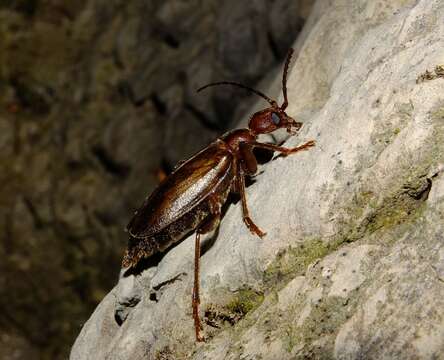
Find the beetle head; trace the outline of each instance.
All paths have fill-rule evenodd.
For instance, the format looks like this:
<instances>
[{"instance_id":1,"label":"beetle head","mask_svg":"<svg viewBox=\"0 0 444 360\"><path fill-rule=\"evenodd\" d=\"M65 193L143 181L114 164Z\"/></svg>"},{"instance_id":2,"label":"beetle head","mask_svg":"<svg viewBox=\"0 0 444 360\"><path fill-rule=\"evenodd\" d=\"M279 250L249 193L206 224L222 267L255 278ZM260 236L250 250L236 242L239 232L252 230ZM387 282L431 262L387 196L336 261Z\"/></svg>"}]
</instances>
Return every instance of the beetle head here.
<instances>
[{"instance_id":1,"label":"beetle head","mask_svg":"<svg viewBox=\"0 0 444 360\"><path fill-rule=\"evenodd\" d=\"M263 110L257 112L253 114L249 121L248 128L255 134L264 134L269 133L281 128L285 128L289 134L293 135L302 127L302 123L296 121L285 113L285 111L275 103L275 104L270 107Z\"/></svg>"},{"instance_id":2,"label":"beetle head","mask_svg":"<svg viewBox=\"0 0 444 360\"><path fill-rule=\"evenodd\" d=\"M286 83L289 64L293 53L293 49L290 49L285 63L282 82L282 87L284 98L283 104L280 107L276 101L271 99L260 91L256 90L239 83L228 81L211 83L198 89L198 92L208 87L218 85L232 85L240 87L250 91L264 98L271 106L263 110L254 113L250 119L248 127L255 135L269 133L281 128L285 128L292 136L301 128L302 123L296 121L291 117L286 114L285 110L288 105L287 90Z\"/></svg>"}]
</instances>

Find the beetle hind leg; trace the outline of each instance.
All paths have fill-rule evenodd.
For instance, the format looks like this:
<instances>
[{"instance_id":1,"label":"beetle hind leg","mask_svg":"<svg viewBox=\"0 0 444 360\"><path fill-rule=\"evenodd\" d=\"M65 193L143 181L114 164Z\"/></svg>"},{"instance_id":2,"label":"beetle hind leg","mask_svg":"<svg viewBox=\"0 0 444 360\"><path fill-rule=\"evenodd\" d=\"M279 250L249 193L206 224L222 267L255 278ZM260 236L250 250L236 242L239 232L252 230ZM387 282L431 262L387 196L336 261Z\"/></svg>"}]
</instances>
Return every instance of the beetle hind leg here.
<instances>
[{"instance_id":1,"label":"beetle hind leg","mask_svg":"<svg viewBox=\"0 0 444 360\"><path fill-rule=\"evenodd\" d=\"M200 302L199 291L199 269L200 247L200 234L197 230L195 240L195 253L194 276L194 283L192 295L192 303L193 315L195 330L196 341L201 341L205 340L201 337L200 332L202 329L202 327L199 316L199 306Z\"/></svg>"},{"instance_id":2,"label":"beetle hind leg","mask_svg":"<svg viewBox=\"0 0 444 360\"><path fill-rule=\"evenodd\" d=\"M202 225L198 228L196 232L195 243L195 252L194 275L194 283L192 295L192 302L193 316L195 329L196 341L204 341L204 338L200 334L200 332L203 328L200 320L199 313L200 296L199 295L199 285L200 281L199 277L200 257L200 235L208 233L215 229L219 225L220 221L221 214L220 209L220 205L215 201L210 200L211 213L212 213Z\"/></svg>"}]
</instances>

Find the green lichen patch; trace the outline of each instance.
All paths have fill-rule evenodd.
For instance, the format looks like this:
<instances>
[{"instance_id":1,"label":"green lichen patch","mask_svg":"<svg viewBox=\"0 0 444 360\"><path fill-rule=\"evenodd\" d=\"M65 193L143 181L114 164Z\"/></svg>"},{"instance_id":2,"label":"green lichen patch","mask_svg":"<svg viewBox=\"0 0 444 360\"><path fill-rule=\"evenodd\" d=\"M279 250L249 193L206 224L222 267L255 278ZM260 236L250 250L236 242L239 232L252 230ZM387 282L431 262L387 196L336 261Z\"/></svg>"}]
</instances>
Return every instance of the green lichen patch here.
<instances>
[{"instance_id":1,"label":"green lichen patch","mask_svg":"<svg viewBox=\"0 0 444 360\"><path fill-rule=\"evenodd\" d=\"M234 299L227 304L226 308L233 313L238 314L243 317L248 313L258 307L262 302L264 298L263 292L262 293L247 289L239 291Z\"/></svg>"},{"instance_id":2,"label":"green lichen patch","mask_svg":"<svg viewBox=\"0 0 444 360\"><path fill-rule=\"evenodd\" d=\"M324 257L331 252L337 249L345 240L337 238L339 239L327 242L320 239L315 239L307 240L298 246L288 248L279 252L277 256L264 272L264 281L267 289L277 289L281 288L292 279L296 276L304 274L308 266L316 260Z\"/></svg>"},{"instance_id":3,"label":"green lichen patch","mask_svg":"<svg viewBox=\"0 0 444 360\"><path fill-rule=\"evenodd\" d=\"M431 115L432 119L440 121L444 120L444 107L438 107L437 109L431 112Z\"/></svg>"},{"instance_id":4,"label":"green lichen patch","mask_svg":"<svg viewBox=\"0 0 444 360\"><path fill-rule=\"evenodd\" d=\"M220 328L234 325L242 319L249 313L261 305L264 299L264 293L249 289L241 289L224 305L219 305L211 304L205 311L205 322L210 326L216 328Z\"/></svg>"},{"instance_id":5,"label":"green lichen patch","mask_svg":"<svg viewBox=\"0 0 444 360\"><path fill-rule=\"evenodd\" d=\"M371 141L373 145L374 151L373 155L370 156L372 162L376 160L378 155L385 150L388 144L392 143L405 127L412 121L414 112L414 106L411 100L407 102L398 102L394 104L394 110L392 114L386 118L377 119L375 122L375 127L371 135ZM363 158L368 158L368 154L363 154Z\"/></svg>"},{"instance_id":6,"label":"green lichen patch","mask_svg":"<svg viewBox=\"0 0 444 360\"><path fill-rule=\"evenodd\" d=\"M328 297L314 305L309 316L298 330L299 336L309 350L317 350L310 345L310 344L322 337L327 337L329 339L323 348L323 352L327 351L331 353L333 349L335 334L343 323L344 324L351 316L355 307L356 302L356 298L345 299L340 297Z\"/></svg>"},{"instance_id":7,"label":"green lichen patch","mask_svg":"<svg viewBox=\"0 0 444 360\"><path fill-rule=\"evenodd\" d=\"M425 178L423 181L411 187L406 185L398 192L393 193L392 196L385 198L378 203L376 197L366 203L366 196L357 196L359 200L355 209L351 208L348 209L348 218L357 220L357 224L351 224L343 230L347 242L352 242L381 230L387 231L396 226L413 221L422 213L425 207L424 201L430 189L430 183Z\"/></svg>"},{"instance_id":8,"label":"green lichen patch","mask_svg":"<svg viewBox=\"0 0 444 360\"><path fill-rule=\"evenodd\" d=\"M170 347L167 346L157 351L156 350L154 359L157 360L170 360L177 359L176 355L174 353L170 348Z\"/></svg>"},{"instance_id":9,"label":"green lichen patch","mask_svg":"<svg viewBox=\"0 0 444 360\"><path fill-rule=\"evenodd\" d=\"M208 325L214 328L219 329L227 325L234 325L238 321L233 314L227 311L222 307L218 306L214 304L210 304L205 310L204 315L204 322Z\"/></svg>"},{"instance_id":10,"label":"green lichen patch","mask_svg":"<svg viewBox=\"0 0 444 360\"><path fill-rule=\"evenodd\" d=\"M345 322L352 316L356 309L358 302L358 295L352 296L346 299L335 296L322 298L312 305L310 313L301 325L295 324L293 320L294 314L287 314L288 321L285 326L281 326L281 332L279 337L283 340L286 352L293 352L296 359L312 358L319 359L330 359L333 352L335 339L338 331ZM298 313L302 309L298 309Z\"/></svg>"},{"instance_id":11,"label":"green lichen patch","mask_svg":"<svg viewBox=\"0 0 444 360\"><path fill-rule=\"evenodd\" d=\"M439 103L429 114L429 121L433 126L428 139L421 148L403 155L392 172L390 182L378 191L374 187L371 179L361 181L361 187L351 198L348 206L341 209L344 213L341 234L349 241L354 241L376 232L392 230L398 225L410 223L420 216L425 208L425 202L432 185L432 180L428 178L432 169L444 161L444 152L441 147L444 142L444 107Z\"/></svg>"}]
</instances>

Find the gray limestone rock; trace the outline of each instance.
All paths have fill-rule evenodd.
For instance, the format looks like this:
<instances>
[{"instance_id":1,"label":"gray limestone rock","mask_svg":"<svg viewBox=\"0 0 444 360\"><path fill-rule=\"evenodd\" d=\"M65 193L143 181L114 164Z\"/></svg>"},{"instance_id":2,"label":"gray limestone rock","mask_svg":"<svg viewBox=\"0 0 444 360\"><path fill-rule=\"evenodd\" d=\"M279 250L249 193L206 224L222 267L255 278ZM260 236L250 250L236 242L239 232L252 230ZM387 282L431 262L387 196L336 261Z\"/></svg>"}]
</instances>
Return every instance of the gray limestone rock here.
<instances>
[{"instance_id":1,"label":"gray limestone rock","mask_svg":"<svg viewBox=\"0 0 444 360\"><path fill-rule=\"evenodd\" d=\"M156 267L151 267L132 279L123 278L102 302L84 326L72 349L71 359L303 359L439 359L444 357L444 80L439 74L444 58L444 3L439 0L335 0L327 2L318 0L296 47L299 53L289 75L289 115L304 115L305 125L299 135L288 140L285 145L294 146L314 138L318 145L309 151L285 158L278 158L262 166L254 184L247 189L247 199L252 217L268 234L263 240L253 236L242 223L240 205L231 205L223 219L217 237L201 258L201 310L207 342L195 344L190 300L193 277L193 235L171 249ZM123 323L119 326L113 317L127 307ZM427 70L436 76L422 76Z\"/></svg>"},{"instance_id":2,"label":"gray limestone rock","mask_svg":"<svg viewBox=\"0 0 444 360\"><path fill-rule=\"evenodd\" d=\"M0 0L0 307L9 310L0 313L0 357L55 359L65 357L83 322L115 283L127 238L123 230L135 208L175 164L205 146L218 134L231 127L237 118L233 116L241 103L251 103L245 91L235 95L220 88L200 94L195 91L208 82L224 79L244 82L253 86L277 66L284 55L275 53L281 27L269 26L271 1L237 2L236 9L230 8L233 2L213 0L141 0L88 0L70 1L48 0ZM280 7L293 2L290 13L304 19L313 0L303 0L303 9L294 0L281 0ZM284 41L294 41L299 29L291 27ZM241 21L239 25L252 30L241 34L232 24L237 19ZM230 49L229 62L220 55L219 48ZM231 52L234 38L241 46ZM249 10L254 10L255 17L248 17ZM286 29L289 15L281 25ZM223 21L222 16L229 16L232 21ZM123 301L123 307L135 303ZM122 307L122 319L128 313ZM40 355L26 356L31 351ZM7 350L16 347L13 355ZM251 65L245 66L246 57Z\"/></svg>"}]
</instances>

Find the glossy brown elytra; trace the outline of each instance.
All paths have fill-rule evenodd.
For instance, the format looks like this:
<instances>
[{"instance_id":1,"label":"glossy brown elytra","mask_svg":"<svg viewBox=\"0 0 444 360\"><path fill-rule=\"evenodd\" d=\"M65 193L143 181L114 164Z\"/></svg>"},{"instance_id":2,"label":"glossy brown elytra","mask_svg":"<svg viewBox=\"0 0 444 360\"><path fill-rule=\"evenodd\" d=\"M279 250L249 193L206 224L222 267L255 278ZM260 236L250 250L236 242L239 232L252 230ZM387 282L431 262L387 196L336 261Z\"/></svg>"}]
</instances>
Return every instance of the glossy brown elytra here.
<instances>
[{"instance_id":1,"label":"glossy brown elytra","mask_svg":"<svg viewBox=\"0 0 444 360\"><path fill-rule=\"evenodd\" d=\"M203 340L200 334L202 327L199 317L199 275L200 235L210 232L218 226L221 216L221 209L231 191L240 194L243 213L243 220L251 232L262 238L265 234L250 218L245 195L245 177L255 174L257 170L257 161L252 151L255 147L279 152L285 155L291 154L314 146L314 140L294 148L286 148L271 144L257 142L258 134L266 134L284 127L292 136L301 128L302 123L296 121L284 112L288 104L286 82L288 68L293 50L289 51L283 73L283 89L284 101L281 106L259 91L234 82L220 82L208 84L198 90L217 85L231 85L238 86L253 92L269 102L270 107L253 114L249 121L248 128L233 130L218 138L204 149L176 168L154 191L145 201L127 226L129 237L128 248L121 263L124 268L135 267L141 259L163 252L192 231L196 231L194 281L192 304L194 323L197 342Z\"/></svg>"}]
</instances>

